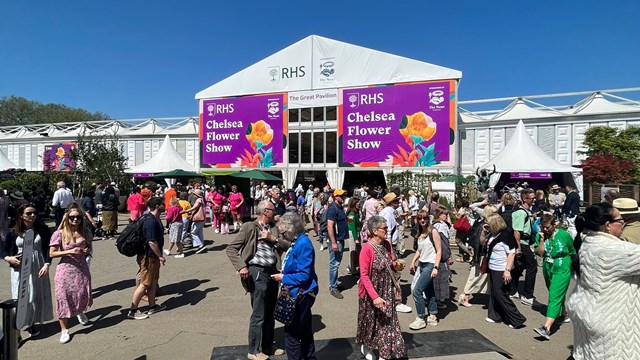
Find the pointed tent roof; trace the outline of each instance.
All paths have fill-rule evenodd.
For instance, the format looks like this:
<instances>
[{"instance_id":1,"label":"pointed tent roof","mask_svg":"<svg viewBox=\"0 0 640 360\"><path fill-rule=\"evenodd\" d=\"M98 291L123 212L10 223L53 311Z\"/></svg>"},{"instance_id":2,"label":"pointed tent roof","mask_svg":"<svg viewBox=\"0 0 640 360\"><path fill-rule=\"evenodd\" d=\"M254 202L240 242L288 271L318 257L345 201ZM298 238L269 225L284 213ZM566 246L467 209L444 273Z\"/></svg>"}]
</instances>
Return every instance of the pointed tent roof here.
<instances>
[{"instance_id":1,"label":"pointed tent roof","mask_svg":"<svg viewBox=\"0 0 640 360\"><path fill-rule=\"evenodd\" d=\"M523 122L520 120L513 135L502 150L498 154L485 164L480 167L484 169L492 169L495 164L496 172L542 172L547 173L570 172L582 172L581 169L562 164L557 161L546 154L541 148L536 145L526 129Z\"/></svg>"},{"instance_id":2,"label":"pointed tent roof","mask_svg":"<svg viewBox=\"0 0 640 360\"><path fill-rule=\"evenodd\" d=\"M604 97L600 92L596 92L586 99L581 102L578 106L567 110L566 112L570 114L583 115L607 113L632 112L636 112L640 111L640 107L636 106L623 105L614 103L604 98Z\"/></svg>"},{"instance_id":3,"label":"pointed tent roof","mask_svg":"<svg viewBox=\"0 0 640 360\"><path fill-rule=\"evenodd\" d=\"M176 135L189 135L198 134L199 130L199 124L195 118L189 118L184 121L171 127L163 129L157 133L160 133Z\"/></svg>"},{"instance_id":4,"label":"pointed tent roof","mask_svg":"<svg viewBox=\"0 0 640 360\"><path fill-rule=\"evenodd\" d=\"M199 168L188 163L175 149L172 144L168 134L157 152L151 159L139 165L133 167L125 171L127 173L159 173L166 172L178 169L189 171L198 172Z\"/></svg>"},{"instance_id":5,"label":"pointed tent roof","mask_svg":"<svg viewBox=\"0 0 640 360\"><path fill-rule=\"evenodd\" d=\"M118 132L119 135L150 135L157 132L162 129L157 125L157 121L155 119L151 119L139 125L132 126L134 127L124 129Z\"/></svg>"},{"instance_id":6,"label":"pointed tent roof","mask_svg":"<svg viewBox=\"0 0 640 360\"><path fill-rule=\"evenodd\" d=\"M311 35L217 83L197 93L195 99L201 99L289 91L338 88L417 81L459 79L463 76L460 71L362 47L315 35Z\"/></svg>"},{"instance_id":7,"label":"pointed tent roof","mask_svg":"<svg viewBox=\"0 0 640 360\"><path fill-rule=\"evenodd\" d=\"M19 168L19 167L7 158L4 153L0 150L0 171L4 171L10 169L15 169Z\"/></svg>"},{"instance_id":8,"label":"pointed tent roof","mask_svg":"<svg viewBox=\"0 0 640 360\"><path fill-rule=\"evenodd\" d=\"M536 118L544 118L551 117L560 115L554 113L536 109L532 108L526 104L522 98L518 98L509 105L502 111L494 116L491 120L516 120Z\"/></svg>"}]
</instances>

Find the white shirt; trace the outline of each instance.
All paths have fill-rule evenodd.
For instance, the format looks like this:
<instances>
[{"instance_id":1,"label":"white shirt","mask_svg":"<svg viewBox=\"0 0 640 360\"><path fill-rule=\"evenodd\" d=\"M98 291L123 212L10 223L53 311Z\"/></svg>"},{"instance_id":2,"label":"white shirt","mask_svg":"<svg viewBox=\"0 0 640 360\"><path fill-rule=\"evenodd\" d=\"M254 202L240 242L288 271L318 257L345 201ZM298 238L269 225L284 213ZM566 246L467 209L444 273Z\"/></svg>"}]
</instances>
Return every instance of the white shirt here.
<instances>
[{"instance_id":1,"label":"white shirt","mask_svg":"<svg viewBox=\"0 0 640 360\"><path fill-rule=\"evenodd\" d=\"M55 191L52 201L52 206L57 206L59 205L61 209L66 209L70 204L74 202L74 199L72 193L69 189L65 187L66 188L60 188Z\"/></svg>"},{"instance_id":2,"label":"white shirt","mask_svg":"<svg viewBox=\"0 0 640 360\"><path fill-rule=\"evenodd\" d=\"M436 250L431 240L428 236L421 236L418 242L418 250L420 255L418 260L422 263L435 263L436 254Z\"/></svg>"},{"instance_id":3,"label":"white shirt","mask_svg":"<svg viewBox=\"0 0 640 360\"><path fill-rule=\"evenodd\" d=\"M503 272L506 270L508 254L515 253L515 248L511 249L502 241L494 246L491 252L489 262L489 269L493 271L498 271ZM494 240L491 238L490 242Z\"/></svg>"},{"instance_id":4,"label":"white shirt","mask_svg":"<svg viewBox=\"0 0 640 360\"><path fill-rule=\"evenodd\" d=\"M391 242L394 246L398 242L399 236L399 232L397 228L398 223L397 223L393 207L387 206L380 212L379 216L383 217L386 220L388 228L387 233L387 239L391 240ZM394 231L392 230L395 228L397 229Z\"/></svg>"}]
</instances>

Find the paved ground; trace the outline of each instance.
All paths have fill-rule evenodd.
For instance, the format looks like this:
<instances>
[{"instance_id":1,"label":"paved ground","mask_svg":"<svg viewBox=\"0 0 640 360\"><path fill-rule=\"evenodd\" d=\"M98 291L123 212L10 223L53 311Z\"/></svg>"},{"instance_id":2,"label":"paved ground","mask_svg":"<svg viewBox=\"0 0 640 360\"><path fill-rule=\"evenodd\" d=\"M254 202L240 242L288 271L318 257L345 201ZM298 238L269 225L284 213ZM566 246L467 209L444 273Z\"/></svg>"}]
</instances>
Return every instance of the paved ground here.
<instances>
[{"instance_id":1,"label":"paved ground","mask_svg":"<svg viewBox=\"0 0 640 360\"><path fill-rule=\"evenodd\" d=\"M94 293L94 305L87 314L94 324L84 327L79 325L75 319L70 322L71 343L59 344L59 327L56 321L42 326L38 337L24 341L19 353L19 359L67 358L82 359L210 359L214 346L244 344L246 340L250 303L224 251L233 235L220 236L205 228L208 252L200 254L187 253L184 259L169 258L161 271L161 286L169 294L158 299L169 308L142 321L129 320L125 317L134 287L134 277L137 270L134 259L120 255L115 248L113 240L101 240L94 243L95 253L91 268ZM532 329L543 323L547 292L540 272L536 286L537 305L532 308L516 303L528 320L526 329L513 330L502 324L485 323L487 296L478 296L471 301L474 307L462 308L452 304L440 313L441 321L437 328L429 327L423 331L474 328L484 336L513 355L513 359L567 359L573 337L571 324L564 324L552 337L551 341L539 341ZM322 289L313 309L316 339L325 339L355 336L357 315L357 288L353 279L345 274L342 278L345 300L336 300L326 291L328 258L326 251L317 253L316 269ZM456 293L464 286L468 273L468 266L457 263L453 266L452 292ZM0 299L7 299L10 293L9 271L7 267L0 275ZM399 315L403 331L410 332L408 326L415 318L415 312ZM409 275L406 271L403 275L403 292L406 298L409 294ZM282 327L277 325L276 338L282 339ZM347 269L344 261L340 269L343 275ZM408 305L414 307L413 299L409 296Z\"/></svg>"}]
</instances>

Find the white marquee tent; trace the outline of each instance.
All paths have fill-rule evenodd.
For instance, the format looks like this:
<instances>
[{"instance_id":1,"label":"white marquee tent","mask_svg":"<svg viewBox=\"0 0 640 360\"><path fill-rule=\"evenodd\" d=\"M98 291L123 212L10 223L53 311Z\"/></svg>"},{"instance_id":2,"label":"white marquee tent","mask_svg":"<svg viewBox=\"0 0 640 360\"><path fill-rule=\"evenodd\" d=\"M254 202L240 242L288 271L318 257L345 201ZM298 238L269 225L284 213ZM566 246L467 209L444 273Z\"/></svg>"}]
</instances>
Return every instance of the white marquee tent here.
<instances>
[{"instance_id":1,"label":"white marquee tent","mask_svg":"<svg viewBox=\"0 0 640 360\"><path fill-rule=\"evenodd\" d=\"M185 160L175 149L172 144L168 135L167 135L157 152L151 159L139 165L133 167L125 171L128 173L161 173L179 169L187 171L198 172L201 170L197 167L192 165Z\"/></svg>"},{"instance_id":2,"label":"white marquee tent","mask_svg":"<svg viewBox=\"0 0 640 360\"><path fill-rule=\"evenodd\" d=\"M449 79L459 79L463 76L460 71L407 58L315 35L311 35L203 90L194 95L196 99L205 99L266 93L329 89L418 81L425 81Z\"/></svg>"},{"instance_id":3,"label":"white marquee tent","mask_svg":"<svg viewBox=\"0 0 640 360\"><path fill-rule=\"evenodd\" d=\"M562 164L549 156L539 147L535 143L527 131L522 120L520 120L513 135L502 150L494 157L479 168L492 170L495 164L496 171L501 173L512 172L516 172L559 173L581 173L582 169Z\"/></svg>"},{"instance_id":4,"label":"white marquee tent","mask_svg":"<svg viewBox=\"0 0 640 360\"><path fill-rule=\"evenodd\" d=\"M2 151L0 151L0 171L3 171L11 169L15 169L19 168L18 166L8 159Z\"/></svg>"}]
</instances>

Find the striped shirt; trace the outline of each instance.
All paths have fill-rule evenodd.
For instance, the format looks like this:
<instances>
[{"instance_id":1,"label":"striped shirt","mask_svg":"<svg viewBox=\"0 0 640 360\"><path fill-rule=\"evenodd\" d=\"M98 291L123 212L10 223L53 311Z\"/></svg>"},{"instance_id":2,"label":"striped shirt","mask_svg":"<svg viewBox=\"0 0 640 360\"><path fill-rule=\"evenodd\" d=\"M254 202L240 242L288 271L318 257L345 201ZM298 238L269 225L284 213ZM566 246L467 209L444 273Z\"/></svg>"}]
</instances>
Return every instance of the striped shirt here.
<instances>
[{"instance_id":1,"label":"striped shirt","mask_svg":"<svg viewBox=\"0 0 640 360\"><path fill-rule=\"evenodd\" d=\"M275 252L275 244L271 243L264 239L259 239L257 246L257 250L253 258L249 262L250 265L255 265L263 267L275 267L277 260ZM265 226L265 230L268 230L268 226Z\"/></svg>"}]
</instances>

